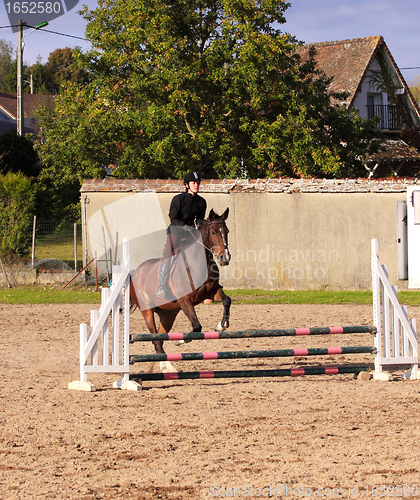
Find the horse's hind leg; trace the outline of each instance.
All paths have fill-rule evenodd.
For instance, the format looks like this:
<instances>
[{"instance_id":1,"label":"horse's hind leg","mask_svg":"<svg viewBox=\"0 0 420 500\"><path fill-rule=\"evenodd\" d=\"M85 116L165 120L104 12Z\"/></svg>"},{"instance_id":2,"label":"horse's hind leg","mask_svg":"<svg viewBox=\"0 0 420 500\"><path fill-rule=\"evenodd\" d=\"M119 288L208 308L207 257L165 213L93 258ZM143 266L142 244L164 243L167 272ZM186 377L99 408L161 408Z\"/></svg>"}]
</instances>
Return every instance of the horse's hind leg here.
<instances>
[{"instance_id":1,"label":"horse's hind leg","mask_svg":"<svg viewBox=\"0 0 420 500\"><path fill-rule=\"evenodd\" d=\"M221 322L217 325L216 330L219 331L223 331L229 328L230 309L231 303L231 298L225 294L222 288L219 288L214 297L214 299L222 302L224 310L223 309L223 314Z\"/></svg>"},{"instance_id":2,"label":"horse's hind leg","mask_svg":"<svg viewBox=\"0 0 420 500\"><path fill-rule=\"evenodd\" d=\"M147 309L141 311L145 321L147 327L149 331L153 334L157 333L156 323L155 320L154 313L152 309ZM154 344L155 352L159 354L163 354L165 353L163 349L163 341L152 341L153 346Z\"/></svg>"},{"instance_id":3,"label":"horse's hind leg","mask_svg":"<svg viewBox=\"0 0 420 500\"><path fill-rule=\"evenodd\" d=\"M160 321L158 333L169 333L172 327L176 317L179 311L171 311L159 309L157 311ZM162 373L171 372L177 372L177 370L170 361L160 361L160 370ZM163 346L163 342L154 342L156 352L164 353Z\"/></svg>"}]
</instances>

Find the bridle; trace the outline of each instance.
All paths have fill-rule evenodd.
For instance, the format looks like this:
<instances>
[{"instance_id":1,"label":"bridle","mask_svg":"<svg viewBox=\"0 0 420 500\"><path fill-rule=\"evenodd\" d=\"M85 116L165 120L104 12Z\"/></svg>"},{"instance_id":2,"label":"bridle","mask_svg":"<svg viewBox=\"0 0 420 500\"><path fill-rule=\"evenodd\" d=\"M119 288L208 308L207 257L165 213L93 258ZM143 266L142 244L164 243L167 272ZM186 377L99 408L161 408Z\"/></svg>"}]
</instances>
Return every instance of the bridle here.
<instances>
[{"instance_id":1,"label":"bridle","mask_svg":"<svg viewBox=\"0 0 420 500\"><path fill-rule=\"evenodd\" d=\"M214 248L214 241L210 233L210 226L214 224L223 224L226 228L226 225L224 221L220 221L216 222L208 222L207 235L207 240L211 239L212 244L208 250L214 255L216 255L216 257L220 257L220 256L223 252L223 251L228 249L228 245L226 239L225 241L225 236L220 227L220 232L222 239L223 243L223 247L221 251L217 254L215 253ZM220 244L217 245L220 246Z\"/></svg>"},{"instance_id":2,"label":"bridle","mask_svg":"<svg viewBox=\"0 0 420 500\"><path fill-rule=\"evenodd\" d=\"M223 224L226 228L226 225L224 221L216 221L208 222L210 221L206 221L208 226L207 229L207 236L206 241L211 241L211 245L209 246L203 243L200 239L196 238L194 239L198 242L213 255L215 255L218 259L223 252L223 251L228 249L228 245L224 235L220 227L220 233L222 237L223 242L223 246L222 250L218 253L215 252L214 249L215 244L212 236L210 233L210 226L216 224ZM221 246L218 242L217 246Z\"/></svg>"}]
</instances>

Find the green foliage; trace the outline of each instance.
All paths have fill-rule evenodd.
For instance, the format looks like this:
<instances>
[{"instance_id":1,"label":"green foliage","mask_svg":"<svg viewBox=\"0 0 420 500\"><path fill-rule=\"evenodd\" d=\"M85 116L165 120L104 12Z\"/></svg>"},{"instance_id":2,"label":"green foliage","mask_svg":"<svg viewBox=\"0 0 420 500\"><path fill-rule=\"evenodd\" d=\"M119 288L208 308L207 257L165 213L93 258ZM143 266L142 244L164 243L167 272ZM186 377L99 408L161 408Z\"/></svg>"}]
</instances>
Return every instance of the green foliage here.
<instances>
[{"instance_id":1,"label":"green foliage","mask_svg":"<svg viewBox=\"0 0 420 500\"><path fill-rule=\"evenodd\" d=\"M119 165L113 174L119 177L179 177L192 168L200 170L204 177L226 177L319 176L326 177L366 175L360 160L368 150L371 125L335 104L337 96L328 91L329 80L316 70L312 53L309 61L301 63L294 38L276 28L285 22L284 14L288 6L284 1L230 0L185 1L173 3L160 0L145 2L134 0L100 0L97 10L89 11L85 6L84 17L88 22L86 35L94 48L87 54L74 54L80 68L88 68L91 81L89 85L66 83L57 101L54 114L42 113L39 118L42 129L38 150L46 167L43 173L55 183L78 182L87 177L105 177L108 164Z\"/></svg>"},{"instance_id":2,"label":"green foliage","mask_svg":"<svg viewBox=\"0 0 420 500\"><path fill-rule=\"evenodd\" d=\"M74 184L65 184L55 188L48 180L42 179L37 182L36 210L36 214L39 220L48 220L74 222L80 222L81 218L80 203L80 195L79 186Z\"/></svg>"},{"instance_id":3,"label":"green foliage","mask_svg":"<svg viewBox=\"0 0 420 500\"><path fill-rule=\"evenodd\" d=\"M414 98L419 106L420 106L420 75L416 75L410 83L410 90Z\"/></svg>"},{"instance_id":4,"label":"green foliage","mask_svg":"<svg viewBox=\"0 0 420 500\"><path fill-rule=\"evenodd\" d=\"M7 92L16 93L16 79L17 71L16 50L9 41L7 43L4 39L0 39L0 92ZM27 65L23 64L23 78L24 82L23 91L29 93L30 91L30 86L29 81L31 73L34 75L34 81L36 81L36 74L39 69L32 69L42 65L38 63L29 69Z\"/></svg>"},{"instance_id":5,"label":"green foliage","mask_svg":"<svg viewBox=\"0 0 420 500\"><path fill-rule=\"evenodd\" d=\"M33 65L29 69L24 71L29 71L32 77L33 91L36 94L43 94L45 95L49 93L49 89L51 85L50 78L48 74L45 66L39 61ZM25 88L25 92L28 92L27 88ZM27 80L27 78L24 79Z\"/></svg>"},{"instance_id":6,"label":"green foliage","mask_svg":"<svg viewBox=\"0 0 420 500\"><path fill-rule=\"evenodd\" d=\"M74 67L74 53L73 49L68 47L61 49L57 49L49 54L47 63L43 66L47 81L47 91L51 94L59 94L61 85L65 82L72 82L82 84L88 83L89 77L85 68L78 68Z\"/></svg>"},{"instance_id":7,"label":"green foliage","mask_svg":"<svg viewBox=\"0 0 420 500\"><path fill-rule=\"evenodd\" d=\"M24 84L23 91L28 94L31 90L29 81L32 75L33 87L33 93L38 94L58 94L62 83L66 81L74 82L84 84L89 81L89 76L85 68L77 68L73 67L75 50L67 47L57 49L50 53L47 62L43 65L40 56L36 63L30 66L23 64L23 76ZM16 77L17 65L15 51L11 43L0 38L0 92L11 92L16 93Z\"/></svg>"},{"instance_id":8,"label":"green foliage","mask_svg":"<svg viewBox=\"0 0 420 500\"><path fill-rule=\"evenodd\" d=\"M39 60L29 68L25 67L24 71L26 81L32 74L33 82L33 91L37 94L59 94L61 85L65 82L74 82L82 84L87 83L89 78L87 71L83 68L74 68L74 50L67 47L57 49L50 53L47 62L44 64Z\"/></svg>"},{"instance_id":9,"label":"green foliage","mask_svg":"<svg viewBox=\"0 0 420 500\"><path fill-rule=\"evenodd\" d=\"M5 91L9 86L9 81L12 68L12 61L13 47L11 43L4 40L0 38L0 91ZM16 86L16 76L15 78L15 88Z\"/></svg>"},{"instance_id":10,"label":"green foliage","mask_svg":"<svg viewBox=\"0 0 420 500\"><path fill-rule=\"evenodd\" d=\"M28 177L35 177L39 174L40 168L38 155L34 149L33 142L25 137L17 135L16 130L12 129L0 135L0 174L5 174L8 172L20 172Z\"/></svg>"},{"instance_id":11,"label":"green foliage","mask_svg":"<svg viewBox=\"0 0 420 500\"><path fill-rule=\"evenodd\" d=\"M34 213L36 190L36 186L31 184L31 181L19 173L12 173L10 172L5 175L0 175L0 254L3 256L14 254L21 256L30 248L31 238L31 229Z\"/></svg>"}]
</instances>

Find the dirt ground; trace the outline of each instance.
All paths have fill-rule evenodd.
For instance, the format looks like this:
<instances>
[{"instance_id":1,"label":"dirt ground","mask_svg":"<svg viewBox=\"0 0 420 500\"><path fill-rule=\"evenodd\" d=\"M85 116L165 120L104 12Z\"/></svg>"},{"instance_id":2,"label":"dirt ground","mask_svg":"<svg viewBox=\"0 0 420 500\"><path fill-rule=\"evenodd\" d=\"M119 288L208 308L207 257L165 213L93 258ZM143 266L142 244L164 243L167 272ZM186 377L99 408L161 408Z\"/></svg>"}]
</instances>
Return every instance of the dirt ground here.
<instances>
[{"instance_id":1,"label":"dirt ground","mask_svg":"<svg viewBox=\"0 0 420 500\"><path fill-rule=\"evenodd\" d=\"M0 305L2 330L1 355L1 389L0 496L1 500L22 499L128 499L291 498L358 498L389 497L416 498L420 496L419 405L420 381L402 380L399 375L391 382L355 380L352 375L332 375L271 379L233 379L144 382L142 392L120 391L111 387L116 375L95 375L88 377L99 389L93 393L67 390L68 382L78 379L79 323L89 322L90 310L98 307L87 305ZM249 328L284 328L373 324L371 306L233 305L230 330ZM372 345L374 339L369 334L316 337L197 341L185 346L183 351L273 349L280 348L361 345ZM269 368L319 364L374 363L369 353L349 356L177 362L177 368L184 371L218 369ZM221 317L221 305L200 305L197 312L205 330L213 329ZM131 333L146 332L139 311L131 316ZM151 344L134 344L131 353L154 352ZM189 331L186 319L180 315L173 331ZM408 316L420 319L420 309L410 308ZM180 351L172 343L166 343L167 352ZM138 364L132 367L133 372L142 371Z\"/></svg>"}]
</instances>

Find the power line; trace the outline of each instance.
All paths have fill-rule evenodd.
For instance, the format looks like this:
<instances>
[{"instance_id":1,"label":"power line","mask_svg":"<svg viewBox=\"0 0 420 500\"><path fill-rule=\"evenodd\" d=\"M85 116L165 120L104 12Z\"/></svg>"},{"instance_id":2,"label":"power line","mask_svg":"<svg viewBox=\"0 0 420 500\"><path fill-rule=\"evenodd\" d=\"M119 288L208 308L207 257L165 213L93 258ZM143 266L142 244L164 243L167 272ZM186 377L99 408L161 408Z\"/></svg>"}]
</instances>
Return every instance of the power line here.
<instances>
[{"instance_id":1,"label":"power line","mask_svg":"<svg viewBox=\"0 0 420 500\"><path fill-rule=\"evenodd\" d=\"M46 32L59 35L73 38L88 41L85 38L72 35L61 33L44 29L38 31Z\"/></svg>"},{"instance_id":2,"label":"power line","mask_svg":"<svg viewBox=\"0 0 420 500\"><path fill-rule=\"evenodd\" d=\"M37 31L39 31L46 32L59 35L73 38L88 41L84 38L72 35L62 33L44 29L41 29ZM4 28L17 27L17 25L10 25L6 26L0 26L0 29ZM30 27L29 25L28 27Z\"/></svg>"},{"instance_id":3,"label":"power line","mask_svg":"<svg viewBox=\"0 0 420 500\"><path fill-rule=\"evenodd\" d=\"M407 70L416 69L420 69L420 67L408 67L406 68L398 68L401 70Z\"/></svg>"}]
</instances>

